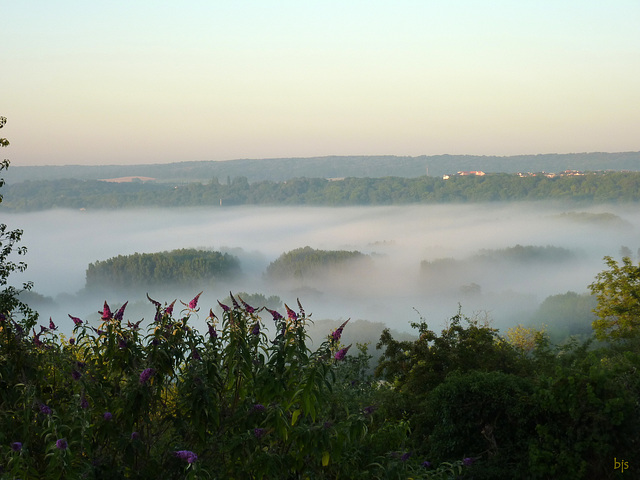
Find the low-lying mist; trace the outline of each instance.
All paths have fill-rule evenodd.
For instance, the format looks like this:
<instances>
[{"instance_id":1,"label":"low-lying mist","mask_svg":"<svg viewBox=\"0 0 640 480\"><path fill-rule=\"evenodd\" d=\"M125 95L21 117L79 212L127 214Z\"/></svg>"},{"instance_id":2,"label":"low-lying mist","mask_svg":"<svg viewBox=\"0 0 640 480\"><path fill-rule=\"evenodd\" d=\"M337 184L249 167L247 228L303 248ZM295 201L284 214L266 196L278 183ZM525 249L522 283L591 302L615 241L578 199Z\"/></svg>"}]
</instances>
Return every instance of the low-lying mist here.
<instances>
[{"instance_id":1,"label":"low-lying mist","mask_svg":"<svg viewBox=\"0 0 640 480\"><path fill-rule=\"evenodd\" d=\"M331 208L293 207L248 207L90 211L59 210L5 215L4 223L24 231L22 244L28 248L26 273L13 276L13 283L32 280L35 292L55 300L35 305L44 320L51 317L67 331L72 330L67 313L87 319L95 318L105 299L115 308L128 300L127 319L153 318L153 306L146 300L145 293L162 302L180 299L187 302L202 289L200 304L206 312L231 291L276 295L292 307L298 298L314 320L366 319L406 333L411 330L409 324L424 317L433 329L438 328L462 306L463 314L487 314L501 330L518 323L528 323L546 297L571 291L584 294L597 273L604 269L604 255L619 257L622 245L635 253L640 245L637 234L640 223L640 212L632 206L601 205L588 208L570 208L538 203ZM182 248L197 248L227 252L240 258L242 275L235 280L184 291L178 285L116 294L105 289L91 294L84 291L87 264L119 255L166 251ZM306 246L316 249L358 251L370 256L372 261L348 264L344 269L331 269L331 275L303 276L278 282L265 276L268 265L285 252ZM496 256L498 251L518 246L540 247L537 252L567 253L546 262L543 258L523 260ZM451 269L425 269L425 265L444 265L448 262L456 266ZM200 323L208 314L201 313Z\"/></svg>"}]
</instances>

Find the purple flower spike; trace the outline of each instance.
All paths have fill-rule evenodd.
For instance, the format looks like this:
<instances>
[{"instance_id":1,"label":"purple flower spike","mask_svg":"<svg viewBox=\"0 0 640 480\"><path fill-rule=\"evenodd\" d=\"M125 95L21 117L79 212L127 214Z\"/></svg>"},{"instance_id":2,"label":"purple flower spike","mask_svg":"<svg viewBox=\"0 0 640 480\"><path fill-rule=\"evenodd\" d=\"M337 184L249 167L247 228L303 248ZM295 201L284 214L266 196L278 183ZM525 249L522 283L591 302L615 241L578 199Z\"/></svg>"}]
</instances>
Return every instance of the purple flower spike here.
<instances>
[{"instance_id":1,"label":"purple flower spike","mask_svg":"<svg viewBox=\"0 0 640 480\"><path fill-rule=\"evenodd\" d=\"M233 295L231 291L229 294L232 301L232 302L234 309L238 310L241 308Z\"/></svg>"},{"instance_id":2,"label":"purple flower spike","mask_svg":"<svg viewBox=\"0 0 640 480\"><path fill-rule=\"evenodd\" d=\"M78 381L81 377L81 373L79 371L75 370L73 370L71 374L73 379L76 381Z\"/></svg>"},{"instance_id":3,"label":"purple flower spike","mask_svg":"<svg viewBox=\"0 0 640 480\"><path fill-rule=\"evenodd\" d=\"M155 369L151 368L146 368L140 375L139 380L141 384L146 384L155 373Z\"/></svg>"},{"instance_id":4,"label":"purple flower spike","mask_svg":"<svg viewBox=\"0 0 640 480\"><path fill-rule=\"evenodd\" d=\"M50 316L49 325L49 329L53 330L57 330L57 327L52 320Z\"/></svg>"},{"instance_id":5,"label":"purple flower spike","mask_svg":"<svg viewBox=\"0 0 640 480\"><path fill-rule=\"evenodd\" d=\"M109 421L113 418L113 415L109 412L105 412L103 415L104 420Z\"/></svg>"},{"instance_id":6,"label":"purple flower spike","mask_svg":"<svg viewBox=\"0 0 640 480\"><path fill-rule=\"evenodd\" d=\"M297 317L298 319L296 312L294 311L285 304L285 308L287 312L288 318L293 321L297 321Z\"/></svg>"},{"instance_id":7,"label":"purple flower spike","mask_svg":"<svg viewBox=\"0 0 640 480\"><path fill-rule=\"evenodd\" d=\"M253 326L251 333L254 335L259 335L260 331L260 326L259 322L255 322L257 323Z\"/></svg>"},{"instance_id":8,"label":"purple flower spike","mask_svg":"<svg viewBox=\"0 0 640 480\"><path fill-rule=\"evenodd\" d=\"M165 309L165 313L170 316L173 314L174 306L176 302L176 300L175 300ZM197 303L197 298L196 300L196 305ZM191 306L190 308L192 308ZM195 308L194 306L193 308Z\"/></svg>"},{"instance_id":9,"label":"purple flower spike","mask_svg":"<svg viewBox=\"0 0 640 480\"><path fill-rule=\"evenodd\" d=\"M123 304L113 317L115 319L113 320L121 321L123 320L124 312L128 303L128 301Z\"/></svg>"},{"instance_id":10,"label":"purple flower spike","mask_svg":"<svg viewBox=\"0 0 640 480\"><path fill-rule=\"evenodd\" d=\"M131 437L130 437L132 441L134 440L138 440L140 439L140 435L139 432L135 431L133 433L132 431Z\"/></svg>"},{"instance_id":11,"label":"purple flower spike","mask_svg":"<svg viewBox=\"0 0 640 480\"><path fill-rule=\"evenodd\" d=\"M74 337L70 337L69 339L69 343L70 345L74 345L76 340Z\"/></svg>"},{"instance_id":12,"label":"purple flower spike","mask_svg":"<svg viewBox=\"0 0 640 480\"><path fill-rule=\"evenodd\" d=\"M244 306L246 311L250 314L255 312L255 308L252 307L248 304L239 296L238 297L240 301L243 305Z\"/></svg>"},{"instance_id":13,"label":"purple flower spike","mask_svg":"<svg viewBox=\"0 0 640 480\"><path fill-rule=\"evenodd\" d=\"M80 407L85 410L88 409L89 405L89 404L85 396L83 395L81 398L80 403Z\"/></svg>"},{"instance_id":14,"label":"purple flower spike","mask_svg":"<svg viewBox=\"0 0 640 480\"><path fill-rule=\"evenodd\" d=\"M208 325L208 332L210 336L210 338L217 338L217 333L214 326L209 324Z\"/></svg>"},{"instance_id":15,"label":"purple flower spike","mask_svg":"<svg viewBox=\"0 0 640 480\"><path fill-rule=\"evenodd\" d=\"M411 457L412 453L411 452L407 452L403 454L401 458L401 461L405 462Z\"/></svg>"},{"instance_id":16,"label":"purple flower spike","mask_svg":"<svg viewBox=\"0 0 640 480\"><path fill-rule=\"evenodd\" d=\"M56 442L56 448L60 450L65 450L68 448L68 444L66 440L67 439L58 439Z\"/></svg>"},{"instance_id":17,"label":"purple flower spike","mask_svg":"<svg viewBox=\"0 0 640 480\"><path fill-rule=\"evenodd\" d=\"M346 354L351 346L351 343L350 345L338 351L334 356L335 359L339 361L343 360Z\"/></svg>"},{"instance_id":18,"label":"purple flower spike","mask_svg":"<svg viewBox=\"0 0 640 480\"><path fill-rule=\"evenodd\" d=\"M36 334L34 328L33 333L33 339L34 343L37 347L41 347L44 345L40 338L39 339L40 334Z\"/></svg>"},{"instance_id":19,"label":"purple flower spike","mask_svg":"<svg viewBox=\"0 0 640 480\"><path fill-rule=\"evenodd\" d=\"M82 325L83 321L80 318L72 316L69 313L68 315L73 321L76 326L78 326Z\"/></svg>"},{"instance_id":20,"label":"purple flower spike","mask_svg":"<svg viewBox=\"0 0 640 480\"><path fill-rule=\"evenodd\" d=\"M150 298L149 294L147 292L147 297L148 299L156 308L160 308L161 307L161 303L157 301Z\"/></svg>"},{"instance_id":21,"label":"purple flower spike","mask_svg":"<svg viewBox=\"0 0 640 480\"><path fill-rule=\"evenodd\" d=\"M278 312L277 311L266 308L267 311L272 315L274 322L276 322L283 319L283 316Z\"/></svg>"},{"instance_id":22,"label":"purple flower spike","mask_svg":"<svg viewBox=\"0 0 640 480\"><path fill-rule=\"evenodd\" d=\"M104 310L97 312L101 314L101 318L104 322L105 321L112 319L113 316L109 306L105 300L103 309Z\"/></svg>"},{"instance_id":23,"label":"purple flower spike","mask_svg":"<svg viewBox=\"0 0 640 480\"><path fill-rule=\"evenodd\" d=\"M266 433L266 429L262 428L255 428L254 431L254 436L259 439L263 437Z\"/></svg>"},{"instance_id":24,"label":"purple flower spike","mask_svg":"<svg viewBox=\"0 0 640 480\"><path fill-rule=\"evenodd\" d=\"M337 343L340 339L344 328L350 319L346 321L337 329L331 334L333 342Z\"/></svg>"},{"instance_id":25,"label":"purple flower spike","mask_svg":"<svg viewBox=\"0 0 640 480\"><path fill-rule=\"evenodd\" d=\"M253 411L260 412L264 412L265 410L265 406L261 404L255 404L252 409Z\"/></svg>"},{"instance_id":26,"label":"purple flower spike","mask_svg":"<svg viewBox=\"0 0 640 480\"><path fill-rule=\"evenodd\" d=\"M467 457L462 460L464 466L470 466L474 463L474 459L470 457Z\"/></svg>"},{"instance_id":27,"label":"purple flower spike","mask_svg":"<svg viewBox=\"0 0 640 480\"><path fill-rule=\"evenodd\" d=\"M426 468L430 468L432 466L431 462L427 461L424 461L422 464L422 466Z\"/></svg>"},{"instance_id":28,"label":"purple flower spike","mask_svg":"<svg viewBox=\"0 0 640 480\"><path fill-rule=\"evenodd\" d=\"M180 451L176 451L175 450L174 455L182 460L183 460L190 464L194 463L197 459L197 455L193 452L186 450L182 450Z\"/></svg>"},{"instance_id":29,"label":"purple flower spike","mask_svg":"<svg viewBox=\"0 0 640 480\"><path fill-rule=\"evenodd\" d=\"M20 442L14 442L12 443L11 444L11 448L14 452L18 452L21 451L22 447L22 443Z\"/></svg>"},{"instance_id":30,"label":"purple flower spike","mask_svg":"<svg viewBox=\"0 0 640 480\"><path fill-rule=\"evenodd\" d=\"M224 304L222 304L218 299L218 303L225 313L231 310L230 307Z\"/></svg>"},{"instance_id":31,"label":"purple flower spike","mask_svg":"<svg viewBox=\"0 0 640 480\"><path fill-rule=\"evenodd\" d=\"M201 292L198 294L189 302L188 307L189 309L194 310L197 308L198 301L200 296L203 292Z\"/></svg>"},{"instance_id":32,"label":"purple flower spike","mask_svg":"<svg viewBox=\"0 0 640 480\"><path fill-rule=\"evenodd\" d=\"M52 409L48 406L44 404L41 404L40 407L40 412L45 415L52 415Z\"/></svg>"},{"instance_id":33,"label":"purple flower spike","mask_svg":"<svg viewBox=\"0 0 640 480\"><path fill-rule=\"evenodd\" d=\"M191 355L192 359L197 361L202 359L201 358L201 357L197 350L197 349L194 348L191 353Z\"/></svg>"}]
</instances>

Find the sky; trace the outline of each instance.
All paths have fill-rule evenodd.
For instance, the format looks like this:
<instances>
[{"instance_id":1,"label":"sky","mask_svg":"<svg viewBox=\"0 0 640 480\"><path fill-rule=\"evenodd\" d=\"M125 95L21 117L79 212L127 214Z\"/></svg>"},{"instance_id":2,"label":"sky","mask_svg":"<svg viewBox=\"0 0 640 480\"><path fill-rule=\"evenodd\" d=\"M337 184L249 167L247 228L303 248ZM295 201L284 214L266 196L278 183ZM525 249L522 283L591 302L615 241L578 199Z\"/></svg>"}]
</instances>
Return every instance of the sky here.
<instances>
[{"instance_id":1,"label":"sky","mask_svg":"<svg viewBox=\"0 0 640 480\"><path fill-rule=\"evenodd\" d=\"M450 154L489 155L639 151L640 143L640 3L636 0L514 0L274 1L242 0L172 1L0 0L0 115L8 118L1 132L12 144L1 153L15 165L134 164L250 158L305 157L333 155L427 155Z\"/></svg>"}]
</instances>

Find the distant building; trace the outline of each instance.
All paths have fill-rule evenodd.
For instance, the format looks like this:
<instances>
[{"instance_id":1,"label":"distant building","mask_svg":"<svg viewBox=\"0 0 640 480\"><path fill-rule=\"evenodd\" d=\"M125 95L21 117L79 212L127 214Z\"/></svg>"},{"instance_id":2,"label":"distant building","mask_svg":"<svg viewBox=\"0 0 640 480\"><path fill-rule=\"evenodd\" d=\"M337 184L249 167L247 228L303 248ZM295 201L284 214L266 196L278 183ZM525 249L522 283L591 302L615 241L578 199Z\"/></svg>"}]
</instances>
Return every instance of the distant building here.
<instances>
[{"instance_id":1,"label":"distant building","mask_svg":"<svg viewBox=\"0 0 640 480\"><path fill-rule=\"evenodd\" d=\"M473 175L478 176L484 176L486 175L485 172L481 171L460 171L456 173L458 174L456 175L463 176L469 176Z\"/></svg>"}]
</instances>

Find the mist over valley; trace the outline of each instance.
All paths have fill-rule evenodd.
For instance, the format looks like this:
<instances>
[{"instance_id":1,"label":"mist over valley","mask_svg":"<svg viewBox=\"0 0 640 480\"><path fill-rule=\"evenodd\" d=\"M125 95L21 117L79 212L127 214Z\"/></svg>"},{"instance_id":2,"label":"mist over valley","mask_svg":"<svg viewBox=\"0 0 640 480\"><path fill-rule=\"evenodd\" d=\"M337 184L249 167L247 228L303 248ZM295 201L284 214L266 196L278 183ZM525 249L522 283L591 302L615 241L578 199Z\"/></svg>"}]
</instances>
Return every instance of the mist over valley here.
<instances>
[{"instance_id":1,"label":"mist over valley","mask_svg":"<svg viewBox=\"0 0 640 480\"><path fill-rule=\"evenodd\" d=\"M60 210L7 215L6 222L24 229L23 242L28 248L26 272L16 277L13 282L33 280L36 293L45 297L32 301L44 319L50 316L64 325L68 313L97 321L97 311L105 299L116 306L129 301L128 314L132 320L152 318L154 311L145 294L161 302L188 301L202 289L201 305L206 312L232 291L274 296L291 305L299 298L306 311L312 313L315 321L357 319L380 323L401 332L410 332L410 323L423 317L434 328L440 328L461 306L463 314L487 316L500 329L532 320L546 297L574 292L583 296L597 273L604 268L604 255L618 256L623 246L635 254L640 213L631 206L603 205L577 210L540 202L528 203L324 208L316 207L257 207L150 209L88 211ZM232 276L203 282L199 285L177 285L168 277L164 285L144 284L115 291L107 287L84 289L88 264L118 256L194 248L222 252L239 259L239 272ZM304 247L323 252L357 252L359 257L327 268L276 276L267 274L271 264L284 254ZM201 313L202 325L207 313Z\"/></svg>"}]
</instances>

